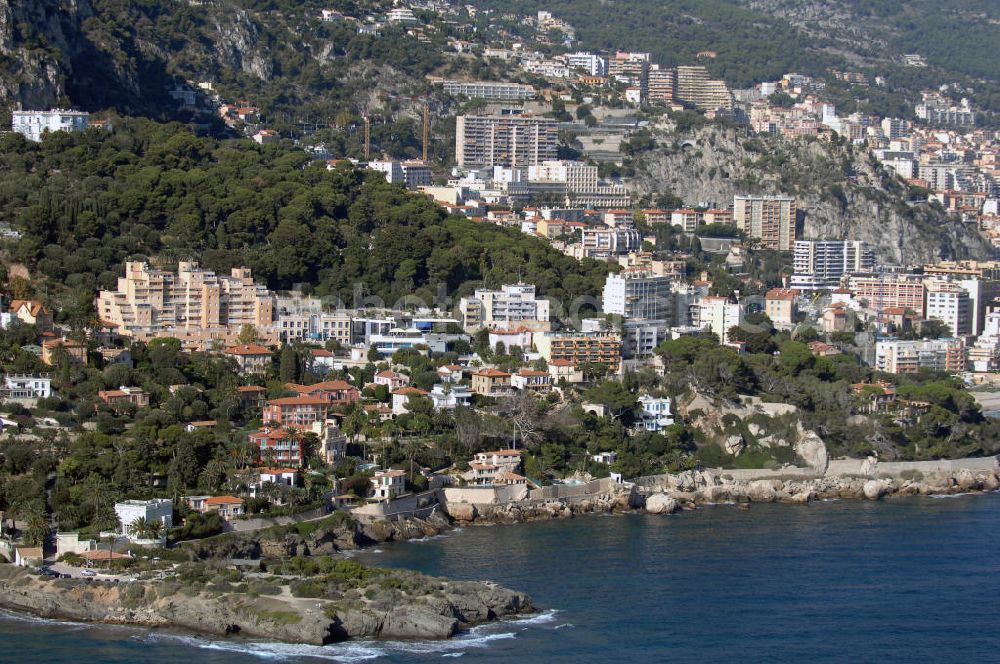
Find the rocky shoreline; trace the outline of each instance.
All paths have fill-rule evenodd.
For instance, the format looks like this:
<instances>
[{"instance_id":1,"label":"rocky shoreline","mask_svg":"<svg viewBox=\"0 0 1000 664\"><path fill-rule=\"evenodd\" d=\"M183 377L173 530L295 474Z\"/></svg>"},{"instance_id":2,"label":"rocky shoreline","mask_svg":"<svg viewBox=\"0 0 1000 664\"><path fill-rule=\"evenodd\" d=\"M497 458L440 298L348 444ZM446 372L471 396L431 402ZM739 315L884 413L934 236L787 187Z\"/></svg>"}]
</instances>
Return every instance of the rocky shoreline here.
<instances>
[{"instance_id":1,"label":"rocky shoreline","mask_svg":"<svg viewBox=\"0 0 1000 664\"><path fill-rule=\"evenodd\" d=\"M403 588L411 576L431 585L421 587L420 595L395 594L390 601L330 601L323 599L282 596L258 596L236 592L221 592L164 582L113 583L84 579L56 579L41 577L9 564L0 566L0 607L42 617L90 623L130 625L151 628L174 628L218 636L237 636L304 644L323 645L354 639L381 639L404 640L449 638L467 627L534 612L529 596L486 582L457 582L431 578L401 571Z\"/></svg>"},{"instance_id":2,"label":"rocky shoreline","mask_svg":"<svg viewBox=\"0 0 1000 664\"><path fill-rule=\"evenodd\" d=\"M995 491L1000 489L1000 467L989 469L959 469L953 472L938 472L924 476L916 471L904 471L898 476L844 475L809 477L775 475L756 479L740 479L725 471L689 471L672 475L664 475L642 483L617 485L605 492L571 499L495 504L454 503L446 506L447 515L458 525L508 524L556 518L566 518L589 513L623 513L640 510L655 514L667 514L706 505L725 503L770 503L807 504L815 500L856 499L878 500L890 496L923 496Z\"/></svg>"}]
</instances>

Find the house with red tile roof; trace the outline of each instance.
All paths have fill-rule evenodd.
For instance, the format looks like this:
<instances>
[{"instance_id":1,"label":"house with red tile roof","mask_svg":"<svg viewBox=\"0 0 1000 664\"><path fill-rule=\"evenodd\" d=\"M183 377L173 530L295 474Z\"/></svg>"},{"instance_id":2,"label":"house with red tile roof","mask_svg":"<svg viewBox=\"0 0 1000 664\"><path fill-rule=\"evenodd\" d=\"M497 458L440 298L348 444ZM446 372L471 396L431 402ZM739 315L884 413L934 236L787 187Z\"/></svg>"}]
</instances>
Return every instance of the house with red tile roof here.
<instances>
[{"instance_id":1,"label":"house with red tile roof","mask_svg":"<svg viewBox=\"0 0 1000 664\"><path fill-rule=\"evenodd\" d=\"M321 422L325 421L332 404L328 398L320 396L300 395L269 400L263 408L262 419L265 424L277 426L292 427L302 430L309 429L314 422Z\"/></svg>"},{"instance_id":2,"label":"house with red tile roof","mask_svg":"<svg viewBox=\"0 0 1000 664\"><path fill-rule=\"evenodd\" d=\"M257 344L241 344L227 348L222 352L226 356L235 360L241 374L263 375L272 364L272 354L270 349Z\"/></svg>"}]
</instances>

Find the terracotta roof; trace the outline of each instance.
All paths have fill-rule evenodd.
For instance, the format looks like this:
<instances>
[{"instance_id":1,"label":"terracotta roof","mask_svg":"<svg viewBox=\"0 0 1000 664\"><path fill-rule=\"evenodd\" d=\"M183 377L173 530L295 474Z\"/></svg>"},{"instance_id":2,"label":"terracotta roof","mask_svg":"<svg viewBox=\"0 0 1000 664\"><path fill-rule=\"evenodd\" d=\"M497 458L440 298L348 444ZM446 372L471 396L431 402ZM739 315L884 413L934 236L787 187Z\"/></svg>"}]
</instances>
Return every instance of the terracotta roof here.
<instances>
[{"instance_id":1,"label":"terracotta roof","mask_svg":"<svg viewBox=\"0 0 1000 664\"><path fill-rule=\"evenodd\" d=\"M574 366L574 363L572 361L563 359L554 359L548 362L548 366L555 366L559 367L566 366Z\"/></svg>"},{"instance_id":2,"label":"terracotta roof","mask_svg":"<svg viewBox=\"0 0 1000 664\"><path fill-rule=\"evenodd\" d=\"M91 550L78 554L83 558L91 561L114 560L120 560L131 559L131 556L124 554L107 550Z\"/></svg>"},{"instance_id":3,"label":"terracotta roof","mask_svg":"<svg viewBox=\"0 0 1000 664\"><path fill-rule=\"evenodd\" d=\"M222 496L215 496L207 498L205 502L206 505L230 505L237 504L241 505L245 502L242 498L226 495Z\"/></svg>"},{"instance_id":4,"label":"terracotta roof","mask_svg":"<svg viewBox=\"0 0 1000 664\"><path fill-rule=\"evenodd\" d=\"M521 369L516 373L521 376L530 376L547 377L549 376L548 372L529 369Z\"/></svg>"},{"instance_id":5,"label":"terracotta roof","mask_svg":"<svg viewBox=\"0 0 1000 664\"><path fill-rule=\"evenodd\" d=\"M510 374L499 370L494 368L487 368L485 369L481 369L473 373L474 376L489 377L499 378L502 377L510 377Z\"/></svg>"},{"instance_id":6,"label":"terracotta roof","mask_svg":"<svg viewBox=\"0 0 1000 664\"><path fill-rule=\"evenodd\" d=\"M292 383L286 383L287 388L300 393L307 394L320 391L334 391L357 390L354 386L346 381L338 380L325 381L309 385L304 385Z\"/></svg>"},{"instance_id":7,"label":"terracotta roof","mask_svg":"<svg viewBox=\"0 0 1000 664\"><path fill-rule=\"evenodd\" d=\"M251 386L241 386L237 387L237 392L246 393L252 393L263 392L267 391L263 387L250 385Z\"/></svg>"},{"instance_id":8,"label":"terracotta roof","mask_svg":"<svg viewBox=\"0 0 1000 664\"><path fill-rule=\"evenodd\" d=\"M270 355L271 351L267 348L263 346L255 344L242 344L226 348L224 354L245 356L262 355Z\"/></svg>"},{"instance_id":9,"label":"terracotta roof","mask_svg":"<svg viewBox=\"0 0 1000 664\"><path fill-rule=\"evenodd\" d=\"M21 300L17 299L10 302L9 310L16 313L22 306L27 305L32 316L37 316L41 313L48 313L47 309L41 302L34 300Z\"/></svg>"},{"instance_id":10,"label":"terracotta roof","mask_svg":"<svg viewBox=\"0 0 1000 664\"><path fill-rule=\"evenodd\" d=\"M320 398L302 395L294 397L287 397L270 400L267 403L271 405L331 405L328 401Z\"/></svg>"},{"instance_id":11,"label":"terracotta roof","mask_svg":"<svg viewBox=\"0 0 1000 664\"><path fill-rule=\"evenodd\" d=\"M479 453L482 454L488 455L507 456L519 456L523 455L523 451L515 449L500 449L502 450L491 451Z\"/></svg>"},{"instance_id":12,"label":"terracotta roof","mask_svg":"<svg viewBox=\"0 0 1000 664\"><path fill-rule=\"evenodd\" d=\"M200 428L211 427L216 426L217 422L216 420L205 420L203 421L193 421L188 424L191 426Z\"/></svg>"},{"instance_id":13,"label":"terracotta roof","mask_svg":"<svg viewBox=\"0 0 1000 664\"><path fill-rule=\"evenodd\" d=\"M293 474L298 472L298 470L293 468L260 468L256 470L262 474L287 474L291 473Z\"/></svg>"},{"instance_id":14,"label":"terracotta roof","mask_svg":"<svg viewBox=\"0 0 1000 664\"><path fill-rule=\"evenodd\" d=\"M412 386L408 386L391 391L393 395L409 395L424 396L428 394L428 392Z\"/></svg>"},{"instance_id":15,"label":"terracotta roof","mask_svg":"<svg viewBox=\"0 0 1000 664\"><path fill-rule=\"evenodd\" d=\"M765 299L770 300L793 300L798 296L798 292L794 289L776 288L768 290L765 296Z\"/></svg>"},{"instance_id":16,"label":"terracotta roof","mask_svg":"<svg viewBox=\"0 0 1000 664\"><path fill-rule=\"evenodd\" d=\"M311 349L310 352L313 357L333 357L334 355L332 352L324 349Z\"/></svg>"}]
</instances>

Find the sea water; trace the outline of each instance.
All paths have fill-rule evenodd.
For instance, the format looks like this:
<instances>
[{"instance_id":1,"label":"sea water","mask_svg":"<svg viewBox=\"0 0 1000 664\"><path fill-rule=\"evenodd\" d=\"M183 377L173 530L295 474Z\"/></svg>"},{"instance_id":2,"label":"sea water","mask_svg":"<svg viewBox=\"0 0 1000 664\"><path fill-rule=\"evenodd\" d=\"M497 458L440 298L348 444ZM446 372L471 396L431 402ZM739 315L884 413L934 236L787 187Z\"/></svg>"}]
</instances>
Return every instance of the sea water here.
<instances>
[{"instance_id":1,"label":"sea water","mask_svg":"<svg viewBox=\"0 0 1000 664\"><path fill-rule=\"evenodd\" d=\"M362 642L321 647L252 642L125 627L88 626L0 614L0 661L57 663L102 662L206 664L244 662L439 662L453 660L484 662L904 661L911 662L967 661L1000 663L1000 493L948 497L812 503L808 506L754 505L749 511L720 505L669 516L604 515L510 526L472 527L422 541L382 545L379 553L363 552L355 558L367 564L407 568L458 579L491 580L529 593L541 610L533 616L475 628L448 642Z\"/></svg>"}]
</instances>

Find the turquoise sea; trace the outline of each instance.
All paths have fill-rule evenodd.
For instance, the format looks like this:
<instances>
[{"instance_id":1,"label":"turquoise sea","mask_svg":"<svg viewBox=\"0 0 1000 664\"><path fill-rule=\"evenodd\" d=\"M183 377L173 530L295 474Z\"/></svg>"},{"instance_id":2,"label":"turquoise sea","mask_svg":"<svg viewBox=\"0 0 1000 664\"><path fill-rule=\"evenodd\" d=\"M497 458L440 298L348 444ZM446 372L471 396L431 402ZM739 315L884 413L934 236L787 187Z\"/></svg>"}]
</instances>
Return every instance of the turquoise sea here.
<instances>
[{"instance_id":1,"label":"turquoise sea","mask_svg":"<svg viewBox=\"0 0 1000 664\"><path fill-rule=\"evenodd\" d=\"M127 628L86 626L0 615L0 662L226 663L279 661L298 662L437 662L454 658L483 662L690 662L699 661L1000 662L1000 493L952 497L815 503L807 506L757 505L747 511L720 505L672 516L598 516L521 525L468 528L422 541L388 545L356 556L365 563L405 567L456 578L489 579L529 592L544 611L530 618L477 628L447 643L357 643L319 647L264 644Z\"/></svg>"}]
</instances>

